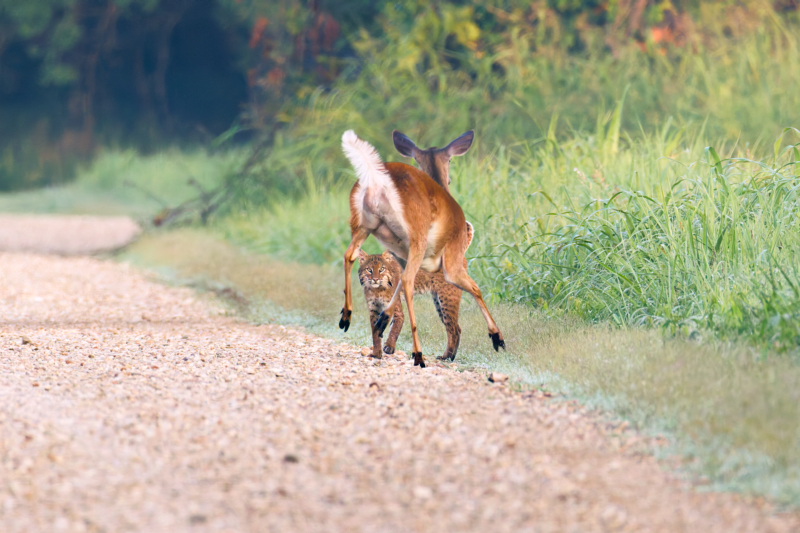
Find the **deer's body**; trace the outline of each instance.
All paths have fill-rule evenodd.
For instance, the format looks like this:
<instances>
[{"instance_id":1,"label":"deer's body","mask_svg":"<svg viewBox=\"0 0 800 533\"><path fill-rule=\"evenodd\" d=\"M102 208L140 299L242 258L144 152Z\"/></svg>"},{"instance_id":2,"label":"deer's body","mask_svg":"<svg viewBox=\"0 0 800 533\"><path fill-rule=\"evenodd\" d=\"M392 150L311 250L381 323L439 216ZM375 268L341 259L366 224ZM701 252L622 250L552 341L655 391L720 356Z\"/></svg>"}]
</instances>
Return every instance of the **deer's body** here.
<instances>
[{"instance_id":1,"label":"deer's body","mask_svg":"<svg viewBox=\"0 0 800 533\"><path fill-rule=\"evenodd\" d=\"M504 345L501 335L484 302L479 288L466 272L464 254L469 244L470 236L462 209L445 188L427 173L404 163L384 163L371 145L357 137L351 130L343 134L343 149L356 171L358 179L350 194L350 221L352 240L345 254L345 300L340 327L347 330L352 312L352 299L350 273L360 247L369 235L374 235L376 239L406 264L389 306L392 310L399 299L400 289L404 291L412 333L415 365L425 366L417 331L413 305L414 280L420 267L429 272L442 271L446 281L473 295L484 314L495 349ZM389 316L382 312L376 322L381 334L389 322ZM449 154L446 161L449 168Z\"/></svg>"},{"instance_id":2,"label":"deer's body","mask_svg":"<svg viewBox=\"0 0 800 533\"><path fill-rule=\"evenodd\" d=\"M354 185L350 195L351 213L350 220L351 232L355 233L360 228L366 229L386 248L399 257L405 259L409 256L410 247L417 241L425 241L424 256L421 268L429 272L441 271L441 259L445 243L462 239L466 251L466 221L462 210L455 200L425 173L414 167L403 163L386 163L385 168L391 180L388 190L370 190L358 183ZM396 202L391 197L394 193L398 198Z\"/></svg>"}]
</instances>

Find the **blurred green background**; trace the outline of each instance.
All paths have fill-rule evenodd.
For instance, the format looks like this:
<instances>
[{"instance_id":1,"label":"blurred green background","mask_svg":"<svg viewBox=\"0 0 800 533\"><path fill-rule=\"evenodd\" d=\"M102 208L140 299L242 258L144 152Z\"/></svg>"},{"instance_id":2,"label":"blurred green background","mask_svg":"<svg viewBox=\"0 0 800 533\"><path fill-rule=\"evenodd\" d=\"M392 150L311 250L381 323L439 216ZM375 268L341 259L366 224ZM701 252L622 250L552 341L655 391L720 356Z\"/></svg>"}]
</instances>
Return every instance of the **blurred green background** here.
<instances>
[{"instance_id":1,"label":"blurred green background","mask_svg":"<svg viewBox=\"0 0 800 533\"><path fill-rule=\"evenodd\" d=\"M561 117L554 131L557 138L596 128L629 85L621 127L627 134L658 131L671 116L678 125L704 124L707 137L739 139L742 146L773 140L783 127L797 123L799 108L797 55L798 4L795 0L758 1L554 0L424 1L228 0L0 0L0 190L12 190L68 182L76 177L76 168L105 149L135 149L146 155L169 145L184 148L209 145L225 131L229 140L244 142L281 133L295 137L316 130L321 114L332 129L346 122L387 149L386 128L406 129L425 142L440 142L464 129L475 127L486 151L500 142L513 143L543 136L553 115Z\"/></svg>"}]
</instances>

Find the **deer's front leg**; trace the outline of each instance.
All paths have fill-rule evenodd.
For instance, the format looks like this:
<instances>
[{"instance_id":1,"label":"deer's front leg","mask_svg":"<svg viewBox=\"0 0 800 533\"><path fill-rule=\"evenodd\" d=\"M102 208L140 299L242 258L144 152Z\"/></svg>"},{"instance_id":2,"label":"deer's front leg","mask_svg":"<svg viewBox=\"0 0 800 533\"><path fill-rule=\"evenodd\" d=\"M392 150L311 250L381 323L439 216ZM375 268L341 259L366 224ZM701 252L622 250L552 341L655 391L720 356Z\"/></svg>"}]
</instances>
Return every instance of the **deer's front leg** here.
<instances>
[{"instance_id":1,"label":"deer's front leg","mask_svg":"<svg viewBox=\"0 0 800 533\"><path fill-rule=\"evenodd\" d=\"M351 243L348 247L344 257L345 287L345 304L341 312L341 318L338 326L346 332L349 328L353 309L351 289L351 274L352 266L357 257L358 251L361 245L365 241L369 234L364 228L358 228L353 231Z\"/></svg>"},{"instance_id":2,"label":"deer's front leg","mask_svg":"<svg viewBox=\"0 0 800 533\"><path fill-rule=\"evenodd\" d=\"M413 301L414 287L415 279L424 258L425 244L424 240L411 243L406 266L401 276L401 281L400 285L403 289L411 328L413 349L412 353L414 360L414 365L425 369L425 363L417 331L417 327Z\"/></svg>"}]
</instances>

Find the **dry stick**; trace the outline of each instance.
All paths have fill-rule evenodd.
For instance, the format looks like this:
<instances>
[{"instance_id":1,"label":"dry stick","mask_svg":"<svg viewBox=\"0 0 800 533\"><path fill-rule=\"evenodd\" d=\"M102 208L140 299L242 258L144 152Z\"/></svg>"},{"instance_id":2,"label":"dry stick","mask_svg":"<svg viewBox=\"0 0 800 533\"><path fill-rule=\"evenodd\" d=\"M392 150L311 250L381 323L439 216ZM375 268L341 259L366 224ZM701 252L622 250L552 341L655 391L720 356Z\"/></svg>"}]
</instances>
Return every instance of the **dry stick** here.
<instances>
[{"instance_id":1,"label":"dry stick","mask_svg":"<svg viewBox=\"0 0 800 533\"><path fill-rule=\"evenodd\" d=\"M123 182L123 186L129 187L138 190L144 194L149 198L153 200L162 205L162 207L167 208L168 204L163 200L157 196L147 189L136 183L126 178Z\"/></svg>"},{"instance_id":2,"label":"dry stick","mask_svg":"<svg viewBox=\"0 0 800 533\"><path fill-rule=\"evenodd\" d=\"M128 186L138 189L150 198L162 205L164 209L153 220L153 224L157 226L163 226L167 224L177 224L181 222L180 217L188 213L198 212L202 224L206 224L211 215L234 195L234 185L255 165L264 149L272 136L268 136L257 145L253 152L239 170L227 177L223 183L212 190L206 191L195 178L189 177L188 184L199 190L199 196L188 200L173 208L169 208L167 203L143 187L126 179L123 183ZM184 224L190 221L184 219Z\"/></svg>"}]
</instances>

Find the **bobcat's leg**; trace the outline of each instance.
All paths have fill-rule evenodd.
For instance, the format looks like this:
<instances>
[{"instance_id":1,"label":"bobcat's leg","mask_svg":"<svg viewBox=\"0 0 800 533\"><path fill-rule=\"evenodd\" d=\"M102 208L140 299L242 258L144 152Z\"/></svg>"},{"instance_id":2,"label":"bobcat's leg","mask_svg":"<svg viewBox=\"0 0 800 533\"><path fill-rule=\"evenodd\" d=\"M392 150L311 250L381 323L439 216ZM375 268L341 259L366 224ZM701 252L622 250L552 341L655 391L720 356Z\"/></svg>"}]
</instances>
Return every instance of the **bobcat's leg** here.
<instances>
[{"instance_id":1,"label":"bobcat's leg","mask_svg":"<svg viewBox=\"0 0 800 533\"><path fill-rule=\"evenodd\" d=\"M403 326L404 318L401 301L398 300L395 306L395 310L393 315L391 328L387 339L383 349L384 353L389 354L393 354L395 351L396 343Z\"/></svg>"},{"instance_id":2,"label":"bobcat's leg","mask_svg":"<svg viewBox=\"0 0 800 533\"><path fill-rule=\"evenodd\" d=\"M392 309L400 302L403 284L402 277L398 282L392 297L386 306L383 312L380 313L374 325L379 330L379 334L382 338L385 329L388 325L392 315Z\"/></svg>"},{"instance_id":3,"label":"bobcat's leg","mask_svg":"<svg viewBox=\"0 0 800 533\"><path fill-rule=\"evenodd\" d=\"M444 354L437 359L441 360L454 360L457 353L460 342L461 329L458 323L461 295L461 291L457 288L449 284L435 288L432 294L433 300L440 318L446 330L447 336L447 345Z\"/></svg>"}]
</instances>

